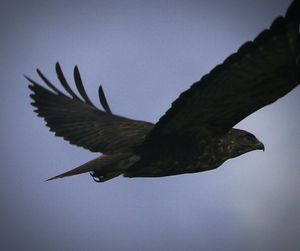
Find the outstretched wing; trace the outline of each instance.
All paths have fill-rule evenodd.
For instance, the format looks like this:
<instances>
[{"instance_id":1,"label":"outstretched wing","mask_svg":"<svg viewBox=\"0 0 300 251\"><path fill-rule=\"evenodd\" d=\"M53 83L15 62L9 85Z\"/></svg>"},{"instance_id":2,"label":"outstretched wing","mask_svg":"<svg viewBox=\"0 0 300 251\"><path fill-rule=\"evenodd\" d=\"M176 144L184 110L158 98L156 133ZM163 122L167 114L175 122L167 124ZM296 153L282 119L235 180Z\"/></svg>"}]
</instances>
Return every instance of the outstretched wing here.
<instances>
[{"instance_id":1,"label":"outstretched wing","mask_svg":"<svg viewBox=\"0 0 300 251\"><path fill-rule=\"evenodd\" d=\"M126 148L137 145L143 141L146 135L153 126L153 124L142 121L133 120L112 114L105 97L102 87L99 87L99 95L100 101L105 111L99 110L91 101L88 97L83 86L81 78L77 67L74 68L74 75L75 83L81 98L75 94L68 84L58 62L56 68L57 77L65 90L71 97L67 96L58 89L37 69L37 73L50 89L45 88L40 85L31 79L26 77L32 84L28 86L34 93L30 95L34 102L32 104L36 109L38 116L43 117L51 131L55 132L55 136L61 136L72 144L86 148L93 152L97 152L108 153L122 148Z\"/></svg>"},{"instance_id":2,"label":"outstretched wing","mask_svg":"<svg viewBox=\"0 0 300 251\"><path fill-rule=\"evenodd\" d=\"M225 60L223 64L217 66L210 73L206 75L198 82L192 85L190 89L182 93L172 106L154 127L152 131L146 136L146 142L151 141L155 142L163 136L172 136L175 138L179 136L199 134L197 135L204 138L223 135L227 132L235 125L250 114L267 105L272 103L289 92L300 83L300 37L299 32L300 10L300 0L295 0L288 10L286 16L277 18L268 30L263 31L253 42L247 42L234 54Z\"/></svg>"}]
</instances>

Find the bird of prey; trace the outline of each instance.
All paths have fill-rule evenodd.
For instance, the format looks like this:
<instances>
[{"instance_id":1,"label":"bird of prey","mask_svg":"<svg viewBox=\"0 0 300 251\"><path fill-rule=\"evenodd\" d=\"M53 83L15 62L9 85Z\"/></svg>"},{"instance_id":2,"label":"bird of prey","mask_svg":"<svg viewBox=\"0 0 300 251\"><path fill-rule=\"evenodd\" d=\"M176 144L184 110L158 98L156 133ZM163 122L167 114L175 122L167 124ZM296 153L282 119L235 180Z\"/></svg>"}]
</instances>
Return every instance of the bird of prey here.
<instances>
[{"instance_id":1,"label":"bird of prey","mask_svg":"<svg viewBox=\"0 0 300 251\"><path fill-rule=\"evenodd\" d=\"M215 169L227 160L254 150L263 150L264 146L254 135L246 131L233 128L240 121L261 108L274 102L288 93L298 86L300 82L300 36L299 32L300 16L300 0L293 0L285 15L275 19L269 29L264 30L252 41L247 42L240 47L238 51L227 58L223 63L219 65L184 92L172 103L171 107L159 120L156 124L132 119L113 114L108 104L101 86L99 88L99 97L103 110L98 109L91 101L85 91L77 65L74 69L74 80L80 96L72 90L66 80L59 64L55 64L58 79L66 92L64 93L56 87L37 69L38 74L48 88L43 87L33 80L25 76L30 82L31 97L38 116L43 117L51 131L73 144L103 154L98 157L74 169L51 178L48 180L89 172L96 182L106 181L120 175L127 177L159 177L189 173L195 173Z\"/></svg>"}]
</instances>

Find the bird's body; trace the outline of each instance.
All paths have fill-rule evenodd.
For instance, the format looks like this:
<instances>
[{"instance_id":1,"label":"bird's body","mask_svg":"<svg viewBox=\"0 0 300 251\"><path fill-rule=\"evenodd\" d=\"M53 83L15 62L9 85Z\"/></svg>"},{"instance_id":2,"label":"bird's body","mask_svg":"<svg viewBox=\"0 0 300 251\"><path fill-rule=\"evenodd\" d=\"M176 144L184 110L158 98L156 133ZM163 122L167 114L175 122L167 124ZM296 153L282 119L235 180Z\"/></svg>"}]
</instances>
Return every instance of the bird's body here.
<instances>
[{"instance_id":1,"label":"bird's body","mask_svg":"<svg viewBox=\"0 0 300 251\"><path fill-rule=\"evenodd\" d=\"M187 91L183 92L156 124L126 118L112 114L101 86L99 90L100 102L104 110L100 110L90 101L84 89L78 69L74 68L74 78L80 97L75 94L68 84L58 62L56 66L57 76L69 96L61 92L38 70L38 74L51 90L44 88L31 79L27 78L31 83L30 88L33 92L31 96L38 115L44 118L51 130L71 143L86 148L93 152L100 152L104 154L70 171L54 177L52 179L88 172L93 176L96 181L105 181L120 175L127 177L160 177L188 173L195 173L215 169L227 160L251 151L264 149L264 145L251 133L233 128L238 122L259 109L274 102L298 86L300 82L300 36L299 32L300 16L300 0L294 0L288 10L285 16L275 19L270 28L262 32L251 42L244 43L241 48L197 82Z\"/></svg>"},{"instance_id":2,"label":"bird's body","mask_svg":"<svg viewBox=\"0 0 300 251\"><path fill-rule=\"evenodd\" d=\"M213 138L212 136L209 140L194 136L189 138L183 137L180 143L176 142L167 142L163 142L159 145L149 146L150 150L146 147L142 151L137 153L143 157L133 165L126 171L125 175L131 177L158 177L182 174L187 173L196 173L214 169L218 167L228 159L236 157L249 151L255 150L264 149L264 145L260 142L251 134L245 131L237 129L232 129L223 137ZM240 143L244 141L245 145Z\"/></svg>"}]
</instances>

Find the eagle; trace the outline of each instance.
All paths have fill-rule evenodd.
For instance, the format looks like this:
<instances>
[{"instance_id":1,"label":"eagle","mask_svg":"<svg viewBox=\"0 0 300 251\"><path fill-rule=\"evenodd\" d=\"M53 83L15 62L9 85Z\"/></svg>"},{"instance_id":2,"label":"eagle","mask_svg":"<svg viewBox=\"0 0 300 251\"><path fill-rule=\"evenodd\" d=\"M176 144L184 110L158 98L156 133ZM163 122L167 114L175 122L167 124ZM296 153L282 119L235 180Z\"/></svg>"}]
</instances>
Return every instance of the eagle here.
<instances>
[{"instance_id":1,"label":"eagle","mask_svg":"<svg viewBox=\"0 0 300 251\"><path fill-rule=\"evenodd\" d=\"M55 66L57 77L62 87L64 92L51 83L38 68L37 73L46 86L45 87L25 75L30 84L32 103L38 116L43 117L51 131L73 144L102 155L76 168L48 179L51 180L89 172L96 182L104 182L120 175L127 177L160 177L190 173L195 173L215 169L221 165L227 160L255 150L264 150L264 145L252 134L244 130L233 128L240 121L261 108L274 102L296 88L300 83L300 0L293 0L285 15L275 19L269 28L261 32L253 41L249 41L244 44L233 54L184 92L172 103L171 107L159 120L156 124L144 121L136 120L117 115L112 113L101 85L98 92L102 109L97 108L87 95L77 65L74 69L74 80L78 93L72 90L65 77L59 63Z\"/></svg>"}]
</instances>

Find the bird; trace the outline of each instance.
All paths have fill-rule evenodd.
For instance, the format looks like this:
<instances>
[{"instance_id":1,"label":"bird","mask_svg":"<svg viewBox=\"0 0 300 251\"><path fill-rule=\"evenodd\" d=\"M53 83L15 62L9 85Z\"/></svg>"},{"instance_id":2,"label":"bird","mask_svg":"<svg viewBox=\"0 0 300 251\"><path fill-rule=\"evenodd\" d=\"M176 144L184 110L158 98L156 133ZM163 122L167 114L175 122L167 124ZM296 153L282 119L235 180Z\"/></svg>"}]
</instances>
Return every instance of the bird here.
<instances>
[{"instance_id":1,"label":"bird","mask_svg":"<svg viewBox=\"0 0 300 251\"><path fill-rule=\"evenodd\" d=\"M101 109L95 106L86 93L78 67L76 65L73 72L77 95L70 87L58 62L55 66L57 77L64 91L52 84L38 68L37 73L46 86L42 85L25 75L26 79L30 82L28 86L31 92L32 104L38 116L44 118L46 124L56 136L62 137L70 143L100 154L100 156L71 170L55 176L47 180L52 180L85 173L90 173L95 182L103 182L122 175L129 178L144 177L161 177L191 173L196 173L216 169L226 161L254 150L264 150L265 146L252 133L233 127L238 123L261 108L273 103L293 90L300 84L300 0L293 0L285 14L276 18L268 29L264 30L254 39L243 44L240 48L179 96L157 123L136 120L114 114L111 110L101 84L98 91Z\"/></svg>"}]
</instances>

